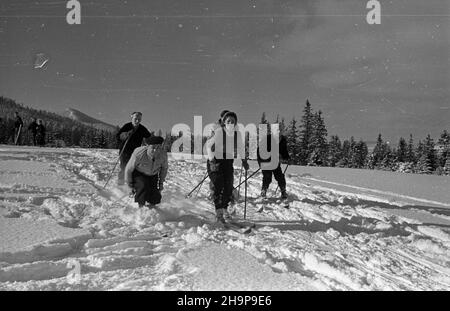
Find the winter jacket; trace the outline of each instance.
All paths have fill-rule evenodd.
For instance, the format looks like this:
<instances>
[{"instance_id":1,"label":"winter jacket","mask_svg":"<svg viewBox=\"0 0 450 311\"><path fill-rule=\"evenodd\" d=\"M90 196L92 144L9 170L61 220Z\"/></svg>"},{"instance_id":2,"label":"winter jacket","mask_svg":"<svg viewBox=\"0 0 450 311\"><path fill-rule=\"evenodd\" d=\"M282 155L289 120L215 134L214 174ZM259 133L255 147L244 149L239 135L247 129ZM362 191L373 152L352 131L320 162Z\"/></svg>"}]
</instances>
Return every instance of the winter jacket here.
<instances>
[{"instance_id":1,"label":"winter jacket","mask_svg":"<svg viewBox=\"0 0 450 311\"><path fill-rule=\"evenodd\" d=\"M144 125L139 124L135 129L131 122L124 124L124 126L117 132L116 137L119 142L119 149L121 152L124 147L125 143L126 143L125 149L123 150L123 154L127 155L131 155L135 149L141 146L143 138L151 137L151 134ZM127 143L128 136L129 139Z\"/></svg>"},{"instance_id":2,"label":"winter jacket","mask_svg":"<svg viewBox=\"0 0 450 311\"><path fill-rule=\"evenodd\" d=\"M37 128L38 126L37 122L34 121L29 125L28 130L29 130L34 134L38 133L37 132Z\"/></svg>"},{"instance_id":3,"label":"winter jacket","mask_svg":"<svg viewBox=\"0 0 450 311\"><path fill-rule=\"evenodd\" d=\"M36 128L37 134L43 137L45 137L45 134L46 130L43 124L38 124Z\"/></svg>"},{"instance_id":4,"label":"winter jacket","mask_svg":"<svg viewBox=\"0 0 450 311\"><path fill-rule=\"evenodd\" d=\"M234 132L233 137L227 134L223 127L218 126L214 131L214 134L208 140L206 143L206 147L208 158L211 160L215 158L218 159L221 157L223 159L233 159L239 156L243 160L245 160L245 154L244 141L240 131L236 130ZM232 148L228 147L232 146Z\"/></svg>"},{"instance_id":5,"label":"winter jacket","mask_svg":"<svg viewBox=\"0 0 450 311\"><path fill-rule=\"evenodd\" d=\"M22 126L23 126L23 122L20 116L17 116L15 122L15 129L19 129L21 125Z\"/></svg>"},{"instance_id":6,"label":"winter jacket","mask_svg":"<svg viewBox=\"0 0 450 311\"><path fill-rule=\"evenodd\" d=\"M148 146L143 146L136 149L135 150L126 166L125 171L125 182L130 185L133 181L132 178L132 174L134 170L136 170L146 175L151 176L159 174L159 184L161 185L165 180L167 174L168 168L168 159L167 152L161 148L155 152L150 153Z\"/></svg>"},{"instance_id":7,"label":"winter jacket","mask_svg":"<svg viewBox=\"0 0 450 311\"><path fill-rule=\"evenodd\" d=\"M287 141L285 136L281 135L279 137L279 155L280 159L287 160L291 159L290 158L289 153L287 147ZM271 158L266 159L262 159L260 156L260 151L258 146L257 153L257 157L258 163L265 162L270 162ZM270 154L271 148L271 135L267 135L267 150Z\"/></svg>"}]
</instances>

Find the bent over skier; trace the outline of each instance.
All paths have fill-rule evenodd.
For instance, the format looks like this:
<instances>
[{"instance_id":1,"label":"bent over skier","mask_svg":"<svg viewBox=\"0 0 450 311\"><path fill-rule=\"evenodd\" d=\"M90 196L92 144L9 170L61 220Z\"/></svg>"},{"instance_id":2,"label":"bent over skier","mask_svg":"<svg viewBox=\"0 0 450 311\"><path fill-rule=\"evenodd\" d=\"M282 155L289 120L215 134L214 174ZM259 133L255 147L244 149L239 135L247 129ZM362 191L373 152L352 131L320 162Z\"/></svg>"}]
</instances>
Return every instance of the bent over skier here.
<instances>
[{"instance_id":1,"label":"bent over skier","mask_svg":"<svg viewBox=\"0 0 450 311\"><path fill-rule=\"evenodd\" d=\"M167 153L162 146L164 139L159 136L154 136L144 139L145 146L137 148L133 153L125 168L125 180L130 189L134 194L135 201L142 207L143 207L147 201L149 204L149 208L153 208L157 204L161 203L161 193L168 170L168 158Z\"/></svg>"}]
</instances>

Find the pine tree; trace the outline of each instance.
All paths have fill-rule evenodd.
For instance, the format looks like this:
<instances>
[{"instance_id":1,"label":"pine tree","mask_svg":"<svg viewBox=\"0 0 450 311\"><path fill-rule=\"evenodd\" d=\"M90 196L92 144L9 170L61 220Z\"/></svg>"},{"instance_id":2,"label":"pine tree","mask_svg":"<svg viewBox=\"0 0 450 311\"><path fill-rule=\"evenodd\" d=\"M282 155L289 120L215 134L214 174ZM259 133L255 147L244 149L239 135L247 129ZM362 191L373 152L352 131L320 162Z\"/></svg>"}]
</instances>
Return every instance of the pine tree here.
<instances>
[{"instance_id":1,"label":"pine tree","mask_svg":"<svg viewBox=\"0 0 450 311\"><path fill-rule=\"evenodd\" d=\"M403 137L401 137L398 144L397 155L397 161L400 162L405 162L407 158L408 148L406 141Z\"/></svg>"},{"instance_id":2,"label":"pine tree","mask_svg":"<svg viewBox=\"0 0 450 311\"><path fill-rule=\"evenodd\" d=\"M430 135L427 135L424 145L425 150L424 150L429 160L431 167L432 171L434 171L437 167L438 166L436 153L434 140L432 139Z\"/></svg>"},{"instance_id":3,"label":"pine tree","mask_svg":"<svg viewBox=\"0 0 450 311\"><path fill-rule=\"evenodd\" d=\"M408 143L406 155L405 161L410 163L414 163L416 162L416 158L414 144L413 138L411 133L410 135L410 138Z\"/></svg>"},{"instance_id":4,"label":"pine tree","mask_svg":"<svg viewBox=\"0 0 450 311\"><path fill-rule=\"evenodd\" d=\"M335 167L342 157L342 144L338 136L334 135L333 137L332 135L328 144L328 153L327 162L329 166L334 167Z\"/></svg>"},{"instance_id":5,"label":"pine tree","mask_svg":"<svg viewBox=\"0 0 450 311\"><path fill-rule=\"evenodd\" d=\"M290 153L291 157L295 164L300 164L299 161L299 142L298 133L297 122L294 117L290 123L287 129L287 132L286 136L288 149Z\"/></svg>"},{"instance_id":6,"label":"pine tree","mask_svg":"<svg viewBox=\"0 0 450 311\"><path fill-rule=\"evenodd\" d=\"M311 105L307 99L306 103L301 121L300 140L300 151L299 160L302 165L306 165L309 155L311 152L311 140L313 133L313 116L312 112Z\"/></svg>"},{"instance_id":7,"label":"pine tree","mask_svg":"<svg viewBox=\"0 0 450 311\"><path fill-rule=\"evenodd\" d=\"M309 150L310 148L308 159L308 165L322 165L322 166L326 164L327 154L327 131L322 116L322 112L320 111L314 114L313 119L313 132L311 136Z\"/></svg>"},{"instance_id":8,"label":"pine tree","mask_svg":"<svg viewBox=\"0 0 450 311\"><path fill-rule=\"evenodd\" d=\"M377 140L376 146L374 148L373 153L372 151L373 157L373 163L372 163L375 168L381 166L381 162L382 162L385 156L386 151L385 148L386 146L384 142L383 141L381 134L379 134Z\"/></svg>"},{"instance_id":9,"label":"pine tree","mask_svg":"<svg viewBox=\"0 0 450 311\"><path fill-rule=\"evenodd\" d=\"M342 156L341 158L336 165L336 166L341 167L350 167L351 165L351 152L352 154L351 147L351 142L348 140L344 140L343 144L342 145Z\"/></svg>"},{"instance_id":10,"label":"pine tree","mask_svg":"<svg viewBox=\"0 0 450 311\"><path fill-rule=\"evenodd\" d=\"M267 113L263 112L261 117L261 121L260 124L269 124L268 120L267 122L266 114Z\"/></svg>"},{"instance_id":11,"label":"pine tree","mask_svg":"<svg viewBox=\"0 0 450 311\"><path fill-rule=\"evenodd\" d=\"M429 159L426 153L425 153L423 154L422 154L418 162L417 163L416 172L422 174L431 174L432 170L432 167Z\"/></svg>"},{"instance_id":12,"label":"pine tree","mask_svg":"<svg viewBox=\"0 0 450 311\"><path fill-rule=\"evenodd\" d=\"M446 160L450 151L450 133L447 132L447 130L444 130L440 137L438 141L439 152L438 157L438 161L440 166L445 167Z\"/></svg>"},{"instance_id":13,"label":"pine tree","mask_svg":"<svg viewBox=\"0 0 450 311\"><path fill-rule=\"evenodd\" d=\"M395 171L396 165L396 151L391 149L387 142L385 142L383 148L384 152L384 156L381 162L380 168L384 170Z\"/></svg>"},{"instance_id":14,"label":"pine tree","mask_svg":"<svg viewBox=\"0 0 450 311\"><path fill-rule=\"evenodd\" d=\"M361 140L357 143L356 143L352 149L352 167L357 168L362 168L365 166L366 160L368 153L368 149L367 144L363 141Z\"/></svg>"},{"instance_id":15,"label":"pine tree","mask_svg":"<svg viewBox=\"0 0 450 311\"><path fill-rule=\"evenodd\" d=\"M446 161L444 167L444 172L446 175L450 175L450 153L447 153L446 157Z\"/></svg>"}]
</instances>

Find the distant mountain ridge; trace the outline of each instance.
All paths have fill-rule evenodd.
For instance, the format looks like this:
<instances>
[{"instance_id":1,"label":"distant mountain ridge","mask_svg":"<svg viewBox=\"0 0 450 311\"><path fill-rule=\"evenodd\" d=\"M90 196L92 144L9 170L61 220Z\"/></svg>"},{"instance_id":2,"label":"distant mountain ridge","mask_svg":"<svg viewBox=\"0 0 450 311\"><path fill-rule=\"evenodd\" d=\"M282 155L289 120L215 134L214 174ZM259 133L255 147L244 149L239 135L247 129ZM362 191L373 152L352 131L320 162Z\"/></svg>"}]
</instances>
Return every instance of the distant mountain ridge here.
<instances>
[{"instance_id":1,"label":"distant mountain ridge","mask_svg":"<svg viewBox=\"0 0 450 311\"><path fill-rule=\"evenodd\" d=\"M83 123L83 124L95 127L95 128L110 131L114 131L116 130L116 126L107 123L100 120L94 118L78 110L71 108L67 108L65 114L68 117L73 120Z\"/></svg>"}]
</instances>

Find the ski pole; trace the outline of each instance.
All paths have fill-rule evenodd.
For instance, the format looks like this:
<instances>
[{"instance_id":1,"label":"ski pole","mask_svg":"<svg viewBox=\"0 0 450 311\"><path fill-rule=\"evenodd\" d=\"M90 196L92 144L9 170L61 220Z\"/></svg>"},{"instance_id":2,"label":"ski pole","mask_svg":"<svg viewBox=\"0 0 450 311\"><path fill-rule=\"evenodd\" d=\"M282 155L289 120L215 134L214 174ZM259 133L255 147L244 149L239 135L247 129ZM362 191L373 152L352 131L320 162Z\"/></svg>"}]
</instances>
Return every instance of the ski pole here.
<instances>
[{"instance_id":1,"label":"ski pole","mask_svg":"<svg viewBox=\"0 0 450 311\"><path fill-rule=\"evenodd\" d=\"M240 197L240 183L241 185L242 174L243 166L241 165L240 175L239 179L238 194L238 201Z\"/></svg>"},{"instance_id":2,"label":"ski pole","mask_svg":"<svg viewBox=\"0 0 450 311\"><path fill-rule=\"evenodd\" d=\"M130 135L129 135L122 149L119 154L119 155L111 172L104 186L103 185L103 189L105 189L110 180L119 161L125 149L130 138L134 132Z\"/></svg>"},{"instance_id":3,"label":"ski pole","mask_svg":"<svg viewBox=\"0 0 450 311\"><path fill-rule=\"evenodd\" d=\"M244 181L243 181L237 186L232 189L236 189L245 182L252 177L261 170L261 168L257 168L259 169L257 170L250 175L250 176L246 177ZM247 174L245 175L247 176Z\"/></svg>"},{"instance_id":4,"label":"ski pole","mask_svg":"<svg viewBox=\"0 0 450 311\"><path fill-rule=\"evenodd\" d=\"M197 197L201 189L205 179L203 179L203 180L200 185L200 186L197 191L196 195ZM208 174L209 173L206 173L206 177Z\"/></svg>"},{"instance_id":5,"label":"ski pole","mask_svg":"<svg viewBox=\"0 0 450 311\"><path fill-rule=\"evenodd\" d=\"M186 198L190 197L193 192L199 187L201 186L208 176L208 173L206 173L204 177L196 187L187 195L186 194Z\"/></svg>"},{"instance_id":6,"label":"ski pole","mask_svg":"<svg viewBox=\"0 0 450 311\"><path fill-rule=\"evenodd\" d=\"M20 124L17 135L15 139L15 145L17 145L21 131L22 127L22 125Z\"/></svg>"},{"instance_id":7,"label":"ski pole","mask_svg":"<svg viewBox=\"0 0 450 311\"><path fill-rule=\"evenodd\" d=\"M245 188L244 193L244 221L246 218L246 214L247 198L247 182L248 178L247 177L247 172L249 171L245 170L245 185L244 190Z\"/></svg>"},{"instance_id":8,"label":"ski pole","mask_svg":"<svg viewBox=\"0 0 450 311\"><path fill-rule=\"evenodd\" d=\"M284 176L289 166L289 164L287 164L283 173ZM274 196L276 195L278 189L278 185L277 185Z\"/></svg>"}]
</instances>

